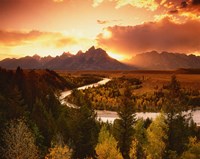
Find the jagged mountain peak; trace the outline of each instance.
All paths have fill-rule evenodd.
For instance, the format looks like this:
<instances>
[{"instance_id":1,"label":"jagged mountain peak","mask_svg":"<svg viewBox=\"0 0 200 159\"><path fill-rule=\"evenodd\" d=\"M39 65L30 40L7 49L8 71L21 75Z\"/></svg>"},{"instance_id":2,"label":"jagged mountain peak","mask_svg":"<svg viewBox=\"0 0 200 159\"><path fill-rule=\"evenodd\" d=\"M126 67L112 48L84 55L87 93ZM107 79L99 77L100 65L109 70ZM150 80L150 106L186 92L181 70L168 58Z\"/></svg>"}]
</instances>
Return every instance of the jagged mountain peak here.
<instances>
[{"instance_id":1,"label":"jagged mountain peak","mask_svg":"<svg viewBox=\"0 0 200 159\"><path fill-rule=\"evenodd\" d=\"M69 52L62 52L64 53L60 56L72 56L74 55Z\"/></svg>"},{"instance_id":2,"label":"jagged mountain peak","mask_svg":"<svg viewBox=\"0 0 200 159\"><path fill-rule=\"evenodd\" d=\"M46 56L42 58L54 58L50 55Z\"/></svg>"},{"instance_id":3,"label":"jagged mountain peak","mask_svg":"<svg viewBox=\"0 0 200 159\"><path fill-rule=\"evenodd\" d=\"M89 49L87 49L89 50L84 53L87 55L96 57L103 58L101 57L107 58L109 57L110 59L111 57L110 58L109 56L106 52L106 51L100 48L96 48L93 46Z\"/></svg>"},{"instance_id":4,"label":"jagged mountain peak","mask_svg":"<svg viewBox=\"0 0 200 159\"><path fill-rule=\"evenodd\" d=\"M31 57L37 60L40 60L42 58L37 54L35 54Z\"/></svg>"},{"instance_id":5,"label":"jagged mountain peak","mask_svg":"<svg viewBox=\"0 0 200 159\"><path fill-rule=\"evenodd\" d=\"M84 54L82 50L79 50L76 55L78 56L82 56L80 55Z\"/></svg>"},{"instance_id":6,"label":"jagged mountain peak","mask_svg":"<svg viewBox=\"0 0 200 159\"><path fill-rule=\"evenodd\" d=\"M63 54L59 56L59 57L63 59L64 58L68 58L73 56L74 55L69 52L63 52Z\"/></svg>"},{"instance_id":7,"label":"jagged mountain peak","mask_svg":"<svg viewBox=\"0 0 200 159\"><path fill-rule=\"evenodd\" d=\"M25 58L16 59L14 60L0 61L0 66L7 68L15 68L19 66L23 68L31 69L34 68L43 68L65 70L127 70L134 69L134 68L120 62L115 59L111 58L106 52L106 51L100 48L97 48L97 49L93 46L84 53L80 51L75 55L68 53L70 52L65 52L60 56L56 56L55 58L51 57L47 58L41 58L40 56L40 60L36 60L35 58L39 58L38 56Z\"/></svg>"},{"instance_id":8,"label":"jagged mountain peak","mask_svg":"<svg viewBox=\"0 0 200 159\"><path fill-rule=\"evenodd\" d=\"M87 50L90 52L91 52L97 49L95 49L95 46L94 46L91 47Z\"/></svg>"}]
</instances>

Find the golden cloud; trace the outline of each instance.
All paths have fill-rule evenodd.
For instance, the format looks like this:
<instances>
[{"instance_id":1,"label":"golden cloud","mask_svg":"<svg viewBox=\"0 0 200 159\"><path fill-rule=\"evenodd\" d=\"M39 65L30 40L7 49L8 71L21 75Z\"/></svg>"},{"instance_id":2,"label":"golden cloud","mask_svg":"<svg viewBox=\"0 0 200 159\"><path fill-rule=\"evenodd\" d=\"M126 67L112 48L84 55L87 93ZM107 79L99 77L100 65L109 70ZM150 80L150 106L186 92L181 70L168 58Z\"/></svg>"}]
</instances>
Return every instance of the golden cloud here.
<instances>
[{"instance_id":1,"label":"golden cloud","mask_svg":"<svg viewBox=\"0 0 200 159\"><path fill-rule=\"evenodd\" d=\"M78 43L78 42L75 38L69 37L64 37L66 38L61 38L55 41L54 46L55 44L56 48L62 48L67 46L68 45L73 45Z\"/></svg>"},{"instance_id":2,"label":"golden cloud","mask_svg":"<svg viewBox=\"0 0 200 159\"><path fill-rule=\"evenodd\" d=\"M154 50L159 51L165 51L185 53L192 53L196 52L200 50L200 21L195 20L191 20L184 23L176 23L168 18L165 18L160 21L154 22L145 23L141 25L133 26L120 26L108 27L107 30L113 35L109 38L105 38L103 33L98 35L97 39L99 46L103 47L103 48L118 52L125 55L133 55L138 53L150 51Z\"/></svg>"},{"instance_id":3,"label":"golden cloud","mask_svg":"<svg viewBox=\"0 0 200 159\"><path fill-rule=\"evenodd\" d=\"M6 46L14 46L30 44L30 43L37 42L41 44L42 45L48 46L53 45L58 48L71 44L77 43L77 42L74 37L66 36L62 35L64 34L53 32L48 32L32 31L28 32L16 31L10 31L0 30L0 44Z\"/></svg>"},{"instance_id":4,"label":"golden cloud","mask_svg":"<svg viewBox=\"0 0 200 159\"><path fill-rule=\"evenodd\" d=\"M93 5L91 6L95 7L99 6L104 0L93 0Z\"/></svg>"},{"instance_id":5,"label":"golden cloud","mask_svg":"<svg viewBox=\"0 0 200 159\"><path fill-rule=\"evenodd\" d=\"M127 5L131 5L131 6L139 8L147 8L145 9L151 10L153 11L157 9L159 5L156 1L157 0L109 0L108 1L114 2L116 3L115 8L117 9ZM98 6L105 1L107 0L93 0L93 7L97 7Z\"/></svg>"},{"instance_id":6,"label":"golden cloud","mask_svg":"<svg viewBox=\"0 0 200 159\"><path fill-rule=\"evenodd\" d=\"M0 30L0 44L7 45L11 45L11 46L24 44L25 43L31 40L35 40L39 37L47 33L44 33L37 31L24 32L18 31L12 31Z\"/></svg>"},{"instance_id":7,"label":"golden cloud","mask_svg":"<svg viewBox=\"0 0 200 159\"><path fill-rule=\"evenodd\" d=\"M175 1L170 0L166 0L162 3L162 7L166 8L167 10L168 8L168 13L171 14L176 14L180 16L189 18L194 19L200 19L200 0L187 0L179 1L175 0Z\"/></svg>"},{"instance_id":8,"label":"golden cloud","mask_svg":"<svg viewBox=\"0 0 200 159\"><path fill-rule=\"evenodd\" d=\"M110 22L106 20L105 20L97 20L97 23L100 24L106 24Z\"/></svg>"},{"instance_id":9,"label":"golden cloud","mask_svg":"<svg viewBox=\"0 0 200 159\"><path fill-rule=\"evenodd\" d=\"M65 35L68 33L62 34L64 33L51 32L31 31L27 32L17 31L12 31L0 30L0 51L2 54L5 53L5 55L2 55L0 58L13 57L18 57L24 55L32 55L36 53L37 53L44 56L49 55L53 55L51 56L57 55L64 51L69 51L72 53L76 53L80 50L85 50L92 45L94 45L94 40L88 39L90 38L84 38L79 36Z\"/></svg>"},{"instance_id":10,"label":"golden cloud","mask_svg":"<svg viewBox=\"0 0 200 159\"><path fill-rule=\"evenodd\" d=\"M65 0L52 0L55 2L59 2L57 3L62 2Z\"/></svg>"}]
</instances>

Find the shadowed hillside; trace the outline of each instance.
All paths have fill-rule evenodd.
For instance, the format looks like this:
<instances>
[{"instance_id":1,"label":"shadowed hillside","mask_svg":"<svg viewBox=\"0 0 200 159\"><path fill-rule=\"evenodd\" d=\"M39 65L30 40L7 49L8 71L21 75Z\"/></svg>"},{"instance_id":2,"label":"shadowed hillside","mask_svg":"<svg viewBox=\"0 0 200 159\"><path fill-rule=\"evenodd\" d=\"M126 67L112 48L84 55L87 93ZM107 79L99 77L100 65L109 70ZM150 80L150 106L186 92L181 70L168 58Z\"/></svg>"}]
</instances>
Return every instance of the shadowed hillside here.
<instances>
[{"instance_id":1,"label":"shadowed hillside","mask_svg":"<svg viewBox=\"0 0 200 159\"><path fill-rule=\"evenodd\" d=\"M192 55L188 55L175 53L171 53L165 52L159 53L155 51L151 51L153 52L150 52L139 54L132 58L128 63L129 63L141 69L152 69L165 70L170 69L187 68L200 68L200 57L198 56Z\"/></svg>"}]
</instances>

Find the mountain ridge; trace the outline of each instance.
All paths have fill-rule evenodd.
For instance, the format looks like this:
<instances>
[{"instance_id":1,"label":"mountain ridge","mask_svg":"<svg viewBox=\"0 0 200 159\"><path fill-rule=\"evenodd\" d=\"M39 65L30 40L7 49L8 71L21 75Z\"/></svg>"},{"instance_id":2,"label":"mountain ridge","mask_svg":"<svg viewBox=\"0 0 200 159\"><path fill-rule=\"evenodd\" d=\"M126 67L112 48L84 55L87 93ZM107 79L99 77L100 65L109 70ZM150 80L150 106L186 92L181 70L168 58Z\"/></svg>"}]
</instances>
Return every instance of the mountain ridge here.
<instances>
[{"instance_id":1,"label":"mountain ridge","mask_svg":"<svg viewBox=\"0 0 200 159\"><path fill-rule=\"evenodd\" d=\"M164 51L160 53L159 53L156 51L153 51L149 52L138 54L126 63L133 65L138 68L143 69L149 69L162 70L166 70L184 68L200 68L200 56L182 54L178 53L171 53Z\"/></svg>"},{"instance_id":2,"label":"mountain ridge","mask_svg":"<svg viewBox=\"0 0 200 159\"><path fill-rule=\"evenodd\" d=\"M1 61L0 62L0 66L9 69L14 69L18 67L19 66L25 69L44 69L65 70L126 70L135 69L135 68L126 64L124 64L115 59L110 57L104 49L98 48L97 49L93 46L90 48L84 53L80 51L75 55L72 54L68 52L64 52L62 55L54 57L48 56L44 57L40 57L40 56L36 54L31 57L32 56L26 56L18 59L14 58L12 59L8 59L8 58Z\"/></svg>"},{"instance_id":3,"label":"mountain ridge","mask_svg":"<svg viewBox=\"0 0 200 159\"><path fill-rule=\"evenodd\" d=\"M0 61L0 66L9 69L14 69L19 66L25 69L42 69L67 70L137 70L174 70L182 68L200 69L200 56L182 54L178 53L172 53L164 51L160 53L156 51L154 51L138 54L131 59L125 62L121 62L109 56L106 51L100 48L96 48L93 46L85 52L79 51L75 55L68 52L63 52L63 54L59 56L53 57L49 55L49 56L42 57L36 54L32 56L26 56L18 59L14 58L7 58Z\"/></svg>"}]
</instances>

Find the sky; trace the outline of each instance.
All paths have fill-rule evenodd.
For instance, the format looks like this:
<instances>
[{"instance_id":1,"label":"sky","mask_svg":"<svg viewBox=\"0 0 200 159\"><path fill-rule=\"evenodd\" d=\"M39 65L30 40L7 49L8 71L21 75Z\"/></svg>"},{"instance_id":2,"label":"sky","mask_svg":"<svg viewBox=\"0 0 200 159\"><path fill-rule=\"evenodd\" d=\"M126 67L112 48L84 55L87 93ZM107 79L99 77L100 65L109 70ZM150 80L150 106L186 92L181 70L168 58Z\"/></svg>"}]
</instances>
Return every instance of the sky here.
<instances>
[{"instance_id":1,"label":"sky","mask_svg":"<svg viewBox=\"0 0 200 159\"><path fill-rule=\"evenodd\" d=\"M80 50L84 51L88 50L91 46L100 47L106 50L110 56L119 60L131 58L137 54L154 50L160 52L164 51L188 54L200 55L200 0L0 0L0 59L9 58L18 58L24 56L31 56L35 54L42 56L53 56L60 55L64 52L76 53Z\"/></svg>"}]
</instances>

